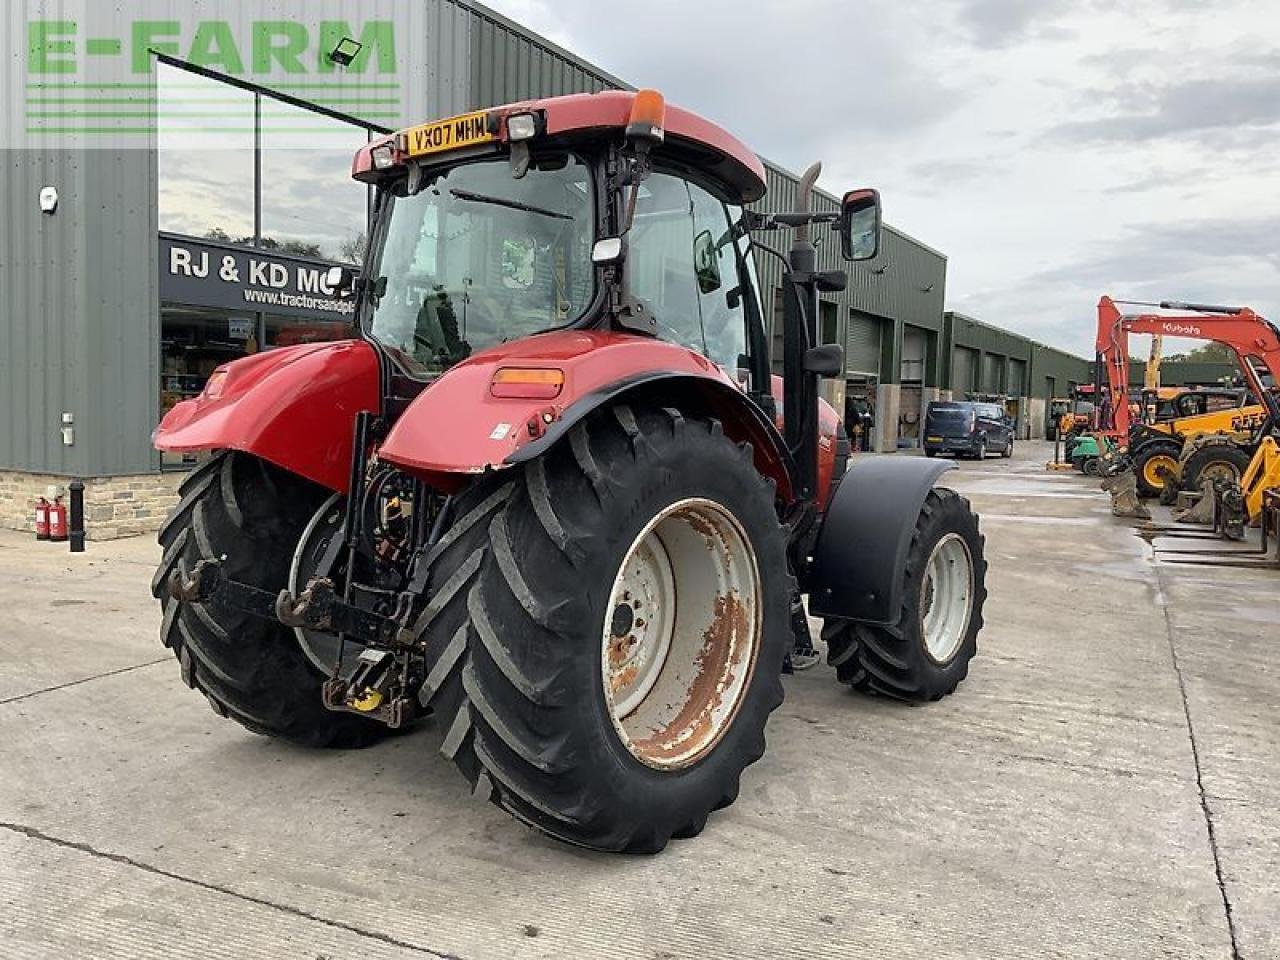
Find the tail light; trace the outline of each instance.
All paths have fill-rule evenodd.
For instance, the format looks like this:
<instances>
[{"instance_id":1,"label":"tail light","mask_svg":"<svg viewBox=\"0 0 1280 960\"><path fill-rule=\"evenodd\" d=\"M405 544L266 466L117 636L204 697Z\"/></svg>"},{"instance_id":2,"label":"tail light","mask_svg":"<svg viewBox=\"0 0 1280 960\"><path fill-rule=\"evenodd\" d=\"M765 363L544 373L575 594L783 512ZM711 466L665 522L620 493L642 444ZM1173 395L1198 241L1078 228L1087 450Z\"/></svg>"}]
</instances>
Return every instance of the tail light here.
<instances>
[{"instance_id":1,"label":"tail light","mask_svg":"<svg viewBox=\"0 0 1280 960\"><path fill-rule=\"evenodd\" d=\"M564 371L554 368L526 368L504 367L498 369L491 378L490 394L497 398L552 399L560 395L564 382Z\"/></svg>"}]
</instances>

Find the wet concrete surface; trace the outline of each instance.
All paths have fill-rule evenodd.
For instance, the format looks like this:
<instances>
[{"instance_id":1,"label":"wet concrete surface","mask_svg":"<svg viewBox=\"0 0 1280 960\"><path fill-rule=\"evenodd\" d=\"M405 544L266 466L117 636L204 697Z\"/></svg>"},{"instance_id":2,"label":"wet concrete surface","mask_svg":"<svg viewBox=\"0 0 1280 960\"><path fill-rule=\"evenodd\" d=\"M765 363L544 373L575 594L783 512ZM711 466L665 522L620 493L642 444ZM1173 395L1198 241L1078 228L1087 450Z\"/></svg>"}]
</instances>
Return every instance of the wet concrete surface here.
<instances>
[{"instance_id":1,"label":"wet concrete surface","mask_svg":"<svg viewBox=\"0 0 1280 960\"><path fill-rule=\"evenodd\" d=\"M157 641L159 615L147 587L158 550L146 539L92 544L83 556L0 532L0 957L408 957L1164 957L1280 957L1280 750L1277 571L1174 565L1111 512L1095 480L1043 471L1050 445L1021 443L1014 459L964 463L944 481L967 494L985 518L990 594L978 660L955 697L917 708L848 693L824 666L787 678L787 701L771 721L767 756L747 773L738 803L713 817L704 833L647 859L589 854L543 839L469 794L437 749L441 734L429 727L357 753L309 752L255 736L218 717L178 680L178 666Z\"/></svg>"}]
</instances>

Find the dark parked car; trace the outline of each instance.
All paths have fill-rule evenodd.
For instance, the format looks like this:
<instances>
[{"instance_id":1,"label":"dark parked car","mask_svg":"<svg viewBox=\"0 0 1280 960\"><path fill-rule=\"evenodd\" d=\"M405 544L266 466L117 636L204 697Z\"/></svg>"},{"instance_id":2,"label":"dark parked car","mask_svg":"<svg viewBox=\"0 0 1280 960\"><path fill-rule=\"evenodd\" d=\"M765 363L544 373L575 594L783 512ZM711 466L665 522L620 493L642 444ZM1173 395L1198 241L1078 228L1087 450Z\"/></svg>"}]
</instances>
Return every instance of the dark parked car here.
<instances>
[{"instance_id":1,"label":"dark parked car","mask_svg":"<svg viewBox=\"0 0 1280 960\"><path fill-rule=\"evenodd\" d=\"M1014 437L1013 421L999 404L968 401L934 401L929 404L925 417L924 448L926 455L932 457L939 453L971 455L981 459L989 452L1000 452L1003 457L1012 456Z\"/></svg>"}]
</instances>

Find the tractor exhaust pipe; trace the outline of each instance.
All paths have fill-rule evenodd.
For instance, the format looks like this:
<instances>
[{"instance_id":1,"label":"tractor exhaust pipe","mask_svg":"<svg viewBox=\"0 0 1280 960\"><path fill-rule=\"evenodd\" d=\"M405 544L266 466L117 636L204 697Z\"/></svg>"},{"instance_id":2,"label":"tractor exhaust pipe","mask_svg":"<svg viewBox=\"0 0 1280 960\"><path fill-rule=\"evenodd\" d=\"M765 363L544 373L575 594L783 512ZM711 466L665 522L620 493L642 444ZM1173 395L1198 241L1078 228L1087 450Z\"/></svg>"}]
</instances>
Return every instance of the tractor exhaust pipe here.
<instances>
[{"instance_id":1,"label":"tractor exhaust pipe","mask_svg":"<svg viewBox=\"0 0 1280 960\"><path fill-rule=\"evenodd\" d=\"M816 278L816 249L810 239L810 224L804 220L795 227L788 257L789 270L784 276L783 321L784 437L796 462L801 498L811 499L816 495L818 422L817 410L818 376L806 370L805 355L817 342L818 292ZM815 163L806 170L799 183L796 198L797 213L807 214L811 211L812 191L821 170L821 163Z\"/></svg>"},{"instance_id":2,"label":"tractor exhaust pipe","mask_svg":"<svg viewBox=\"0 0 1280 960\"><path fill-rule=\"evenodd\" d=\"M797 189L796 200L796 208L797 212L807 213L812 211L812 191L821 172L822 167L821 162L814 162L804 173L800 179ZM795 241L809 242L810 223L805 221L796 226L794 236Z\"/></svg>"}]
</instances>

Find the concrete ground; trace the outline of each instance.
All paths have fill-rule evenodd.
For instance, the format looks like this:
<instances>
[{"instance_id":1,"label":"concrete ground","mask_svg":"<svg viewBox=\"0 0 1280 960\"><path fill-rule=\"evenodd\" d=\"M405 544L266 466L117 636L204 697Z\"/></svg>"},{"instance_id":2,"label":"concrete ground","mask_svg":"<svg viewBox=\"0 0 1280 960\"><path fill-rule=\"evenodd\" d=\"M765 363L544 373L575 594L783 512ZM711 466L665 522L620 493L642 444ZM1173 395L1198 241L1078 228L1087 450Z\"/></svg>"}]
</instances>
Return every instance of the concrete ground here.
<instances>
[{"instance_id":1,"label":"concrete ground","mask_svg":"<svg viewBox=\"0 0 1280 960\"><path fill-rule=\"evenodd\" d=\"M1043 472L1046 444L1021 444L1016 459L963 464L951 478L984 515L991 588L978 660L956 696L918 709L849 694L824 666L787 679L788 699L771 723L768 755L747 773L737 805L713 817L704 834L648 859L588 854L541 838L470 795L436 749L440 735L430 728L358 753L308 752L254 736L216 715L178 679L178 666L157 641L158 614L147 585L158 551L145 539L92 545L84 556L0 532L0 957L530 957L1202 957L1263 959L1280 956L1280 613L1275 602L1280 572L1172 564L1158 548L1190 543L1139 538L1130 523L1113 519L1095 481Z\"/></svg>"}]
</instances>

